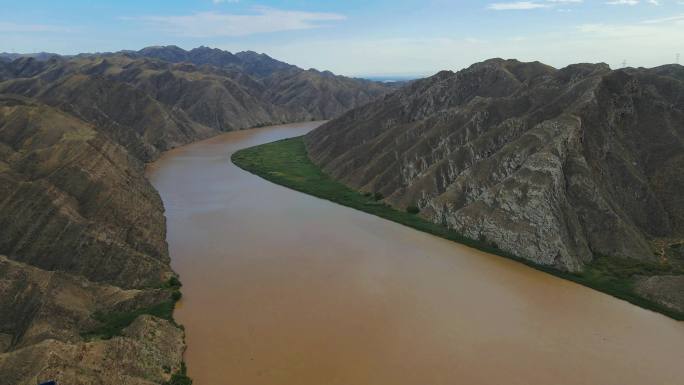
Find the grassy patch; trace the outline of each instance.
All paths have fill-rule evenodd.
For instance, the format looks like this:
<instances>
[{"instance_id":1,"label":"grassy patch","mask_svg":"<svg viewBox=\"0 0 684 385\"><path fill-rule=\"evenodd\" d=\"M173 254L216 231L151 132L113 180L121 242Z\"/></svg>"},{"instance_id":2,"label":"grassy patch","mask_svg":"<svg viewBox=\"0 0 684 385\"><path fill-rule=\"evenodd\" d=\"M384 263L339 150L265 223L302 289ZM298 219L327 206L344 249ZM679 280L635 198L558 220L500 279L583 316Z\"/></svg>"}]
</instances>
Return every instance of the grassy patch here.
<instances>
[{"instance_id":1,"label":"grassy patch","mask_svg":"<svg viewBox=\"0 0 684 385\"><path fill-rule=\"evenodd\" d=\"M65 132L62 136L62 140L67 141L86 141L90 140L94 138L96 134L94 130L86 126L82 127L77 128L79 129L75 129Z\"/></svg>"},{"instance_id":2,"label":"grassy patch","mask_svg":"<svg viewBox=\"0 0 684 385\"><path fill-rule=\"evenodd\" d=\"M97 312L93 314L93 318L102 324L98 327L82 334L85 339L111 339L112 337L121 335L123 330L127 327L140 315L151 315L174 322L173 317L173 311L176 303L181 297L180 287L182 286L177 277L171 277L162 287L171 292L171 300L164 301L149 307L139 308L131 311L123 312L108 312L110 313Z\"/></svg>"},{"instance_id":3,"label":"grassy patch","mask_svg":"<svg viewBox=\"0 0 684 385\"><path fill-rule=\"evenodd\" d=\"M151 315L172 321L173 319L172 315L175 301L165 301L150 307L142 308L127 312L112 312L108 313L96 312L92 317L101 323L99 327L83 334L83 336L89 339L109 339L115 336L121 335L122 331L127 327L140 315Z\"/></svg>"},{"instance_id":4,"label":"grassy patch","mask_svg":"<svg viewBox=\"0 0 684 385\"><path fill-rule=\"evenodd\" d=\"M589 267L592 272L601 276L616 279L629 279L635 276L672 275L679 275L684 274L684 268L680 266L676 266L669 263L660 263L643 261L626 258L603 256L598 256Z\"/></svg>"},{"instance_id":5,"label":"grassy patch","mask_svg":"<svg viewBox=\"0 0 684 385\"><path fill-rule=\"evenodd\" d=\"M598 258L580 274L569 273L546 266L536 264L501 250L495 244L482 240L471 239L445 227L425 220L416 214L416 209L401 211L384 204L382 194L360 193L332 179L309 160L302 137L296 137L241 150L233 154L232 161L240 168L280 185L368 213L447 239L493 254L516 260L534 268L584 285L628 301L636 305L659 312L679 320L684 320L684 314L664 307L637 295L633 289L634 277L638 275L670 274L679 272L675 268L626 259L603 257Z\"/></svg>"}]
</instances>

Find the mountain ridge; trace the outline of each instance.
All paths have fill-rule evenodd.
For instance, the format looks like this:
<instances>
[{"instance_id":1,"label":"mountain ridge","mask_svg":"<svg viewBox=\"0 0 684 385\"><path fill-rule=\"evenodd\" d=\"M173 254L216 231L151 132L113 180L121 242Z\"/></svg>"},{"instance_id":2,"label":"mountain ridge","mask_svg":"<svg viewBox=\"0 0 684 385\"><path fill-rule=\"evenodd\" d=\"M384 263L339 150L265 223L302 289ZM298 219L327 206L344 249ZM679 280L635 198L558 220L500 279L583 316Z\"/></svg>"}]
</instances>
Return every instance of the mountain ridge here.
<instances>
[{"instance_id":1,"label":"mountain ridge","mask_svg":"<svg viewBox=\"0 0 684 385\"><path fill-rule=\"evenodd\" d=\"M523 63L513 60L491 59L457 72L445 71L411 84L393 94L349 112L309 133L305 138L310 158L332 177L356 189L384 194L386 202L400 208L419 206L422 217L454 229L471 238L486 241L507 252L540 264L576 273L601 255L655 262L663 260L680 266L684 261L673 248L684 241L684 207L678 194L684 180L676 170L684 168L684 85L680 79L684 66L612 70L605 64L576 64L558 70L537 62ZM669 304L682 310L684 304Z\"/></svg>"},{"instance_id":2,"label":"mountain ridge","mask_svg":"<svg viewBox=\"0 0 684 385\"><path fill-rule=\"evenodd\" d=\"M299 69L264 55L247 52L236 55L203 47L192 51L196 62L183 61L171 62L133 52L64 56L24 56L0 62L0 255L0 377L15 384L33 384L49 377L65 383L84 381L105 384L136 384L165 383L175 376L183 376L182 352L185 345L183 332L172 320L173 303L180 298L178 280L169 265L164 210L160 197L144 175L145 165L166 150L225 132L278 123L330 118L393 90L385 85ZM98 364L101 359L113 360L105 369ZM183 54L177 48L165 54Z\"/></svg>"}]
</instances>

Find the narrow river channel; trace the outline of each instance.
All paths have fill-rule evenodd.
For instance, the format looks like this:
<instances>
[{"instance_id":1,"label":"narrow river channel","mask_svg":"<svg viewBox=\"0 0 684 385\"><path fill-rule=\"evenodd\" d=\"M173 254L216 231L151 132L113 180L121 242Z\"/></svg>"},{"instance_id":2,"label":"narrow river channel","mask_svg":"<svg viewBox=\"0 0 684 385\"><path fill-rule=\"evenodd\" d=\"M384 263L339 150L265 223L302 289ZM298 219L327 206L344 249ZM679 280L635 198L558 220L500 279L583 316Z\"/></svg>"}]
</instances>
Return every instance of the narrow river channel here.
<instances>
[{"instance_id":1,"label":"narrow river channel","mask_svg":"<svg viewBox=\"0 0 684 385\"><path fill-rule=\"evenodd\" d=\"M148 175L165 202L172 267L181 275L184 297L176 311L176 319L186 326L188 348L185 359L195 385L377 385L578 384L595 385L655 384L684 385L684 324L562 279L357 211L278 186L237 168L230 161L230 155L238 149L306 133L318 123L303 123L230 133L170 151L149 167Z\"/></svg>"}]
</instances>

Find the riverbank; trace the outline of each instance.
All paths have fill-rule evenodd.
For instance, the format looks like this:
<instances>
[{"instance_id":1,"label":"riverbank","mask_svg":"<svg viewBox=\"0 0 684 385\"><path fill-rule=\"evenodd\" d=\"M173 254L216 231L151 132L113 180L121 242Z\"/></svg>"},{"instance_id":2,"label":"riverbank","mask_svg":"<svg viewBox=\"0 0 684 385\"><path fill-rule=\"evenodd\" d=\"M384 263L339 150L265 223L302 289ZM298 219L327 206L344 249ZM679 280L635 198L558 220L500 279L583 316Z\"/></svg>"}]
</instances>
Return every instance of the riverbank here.
<instances>
[{"instance_id":1,"label":"riverbank","mask_svg":"<svg viewBox=\"0 0 684 385\"><path fill-rule=\"evenodd\" d=\"M260 145L235 152L231 159L238 167L277 184L396 222L423 232L429 233L482 251L515 260L542 271L586 286L624 300L641 307L658 312L677 320L684 320L684 313L661 305L638 295L633 288L638 276L682 274L682 272L671 267L651 263L605 256L598 258L581 273L574 274L539 265L501 250L494 245L465 237L454 231L421 218L415 211L405 212L397 210L383 203L382 197L358 192L330 178L309 160L302 137L297 137Z\"/></svg>"}]
</instances>

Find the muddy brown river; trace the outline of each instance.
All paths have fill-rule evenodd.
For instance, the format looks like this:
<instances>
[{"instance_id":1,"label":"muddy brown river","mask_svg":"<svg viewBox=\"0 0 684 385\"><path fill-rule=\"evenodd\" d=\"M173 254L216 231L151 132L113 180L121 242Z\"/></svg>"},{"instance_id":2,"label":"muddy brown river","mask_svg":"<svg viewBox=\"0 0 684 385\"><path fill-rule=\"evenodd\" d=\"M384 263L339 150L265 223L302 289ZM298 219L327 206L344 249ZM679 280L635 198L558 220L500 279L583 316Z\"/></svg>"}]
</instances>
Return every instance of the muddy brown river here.
<instances>
[{"instance_id":1,"label":"muddy brown river","mask_svg":"<svg viewBox=\"0 0 684 385\"><path fill-rule=\"evenodd\" d=\"M303 123L230 133L170 151L149 168L149 177L165 201L172 266L181 275L184 296L176 312L176 319L186 326L188 348L185 358L195 385L329 385L544 384L629 385L684 384L684 324L565 280L379 218L278 186L235 167L229 157L237 149L306 133L317 123Z\"/></svg>"}]
</instances>

